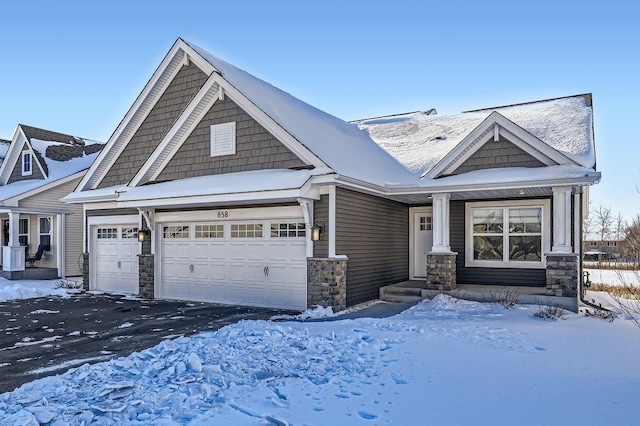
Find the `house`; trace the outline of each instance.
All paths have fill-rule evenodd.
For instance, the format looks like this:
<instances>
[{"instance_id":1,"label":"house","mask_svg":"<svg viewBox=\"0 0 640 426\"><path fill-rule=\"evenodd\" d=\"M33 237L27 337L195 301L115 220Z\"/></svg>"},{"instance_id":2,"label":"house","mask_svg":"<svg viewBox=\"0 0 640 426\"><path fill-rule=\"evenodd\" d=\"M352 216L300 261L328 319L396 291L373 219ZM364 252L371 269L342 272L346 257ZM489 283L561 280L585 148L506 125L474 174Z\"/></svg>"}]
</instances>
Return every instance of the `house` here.
<instances>
[{"instance_id":1,"label":"house","mask_svg":"<svg viewBox=\"0 0 640 426\"><path fill-rule=\"evenodd\" d=\"M85 284L91 289L136 293L150 297L264 306L302 310L317 303L338 309L377 298L381 286L410 279L422 281L426 289L449 290L460 284L538 286L549 295L576 299L580 264L580 226L586 188L601 179L596 169L590 94L468 112L454 116L414 113L348 123L317 109L188 42L178 38L74 192L64 201L83 205L85 213Z\"/></svg>"},{"instance_id":2,"label":"house","mask_svg":"<svg viewBox=\"0 0 640 426\"><path fill-rule=\"evenodd\" d=\"M96 142L64 134L19 124L6 151L0 170L0 209L2 256L2 273L5 278L14 279L32 278L41 279L81 275L79 259L83 251L82 244L83 215L81 206L67 204L59 200L73 190L104 145ZM24 258L32 258L31 263L38 268L29 268ZM41 254L37 251L42 245Z\"/></svg>"},{"instance_id":3,"label":"house","mask_svg":"<svg viewBox=\"0 0 640 426\"><path fill-rule=\"evenodd\" d=\"M602 237L593 233L588 233L583 236L583 257L585 261L618 260L622 258L622 251L623 241L614 235L606 235Z\"/></svg>"}]
</instances>

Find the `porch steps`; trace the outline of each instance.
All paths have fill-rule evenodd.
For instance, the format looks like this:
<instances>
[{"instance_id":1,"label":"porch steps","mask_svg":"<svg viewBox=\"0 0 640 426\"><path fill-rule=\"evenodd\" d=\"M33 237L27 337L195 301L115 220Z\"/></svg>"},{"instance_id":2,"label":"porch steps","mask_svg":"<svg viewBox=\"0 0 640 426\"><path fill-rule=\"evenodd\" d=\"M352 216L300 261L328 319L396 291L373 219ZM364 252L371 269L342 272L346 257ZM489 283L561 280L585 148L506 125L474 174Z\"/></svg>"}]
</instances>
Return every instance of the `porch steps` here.
<instances>
[{"instance_id":1,"label":"porch steps","mask_svg":"<svg viewBox=\"0 0 640 426\"><path fill-rule=\"evenodd\" d=\"M380 300L389 302L412 303L416 303L420 301L424 298L422 295L423 286L418 286L405 283L398 283L400 284L386 286L379 289L379 296Z\"/></svg>"}]
</instances>

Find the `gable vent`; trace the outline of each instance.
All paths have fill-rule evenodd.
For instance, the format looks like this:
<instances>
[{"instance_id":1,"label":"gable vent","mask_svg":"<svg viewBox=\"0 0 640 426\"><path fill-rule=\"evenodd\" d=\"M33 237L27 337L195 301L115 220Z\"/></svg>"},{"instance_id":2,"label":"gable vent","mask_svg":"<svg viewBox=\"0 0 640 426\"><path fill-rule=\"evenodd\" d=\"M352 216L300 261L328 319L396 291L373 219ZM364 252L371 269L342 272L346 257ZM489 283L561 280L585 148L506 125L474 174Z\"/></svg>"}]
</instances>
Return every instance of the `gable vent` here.
<instances>
[{"instance_id":1,"label":"gable vent","mask_svg":"<svg viewBox=\"0 0 640 426\"><path fill-rule=\"evenodd\" d=\"M236 122L231 122L211 126L211 157L226 155L232 155L236 153Z\"/></svg>"}]
</instances>

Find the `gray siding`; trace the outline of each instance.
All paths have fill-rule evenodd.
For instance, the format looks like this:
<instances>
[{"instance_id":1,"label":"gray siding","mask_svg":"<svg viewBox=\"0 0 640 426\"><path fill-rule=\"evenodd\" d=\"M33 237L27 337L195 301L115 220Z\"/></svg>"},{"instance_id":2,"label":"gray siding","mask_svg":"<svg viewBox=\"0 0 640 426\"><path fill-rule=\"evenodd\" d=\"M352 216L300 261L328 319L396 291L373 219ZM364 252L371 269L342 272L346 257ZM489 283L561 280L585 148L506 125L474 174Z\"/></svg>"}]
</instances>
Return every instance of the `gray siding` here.
<instances>
[{"instance_id":1,"label":"gray siding","mask_svg":"<svg viewBox=\"0 0 640 426\"><path fill-rule=\"evenodd\" d=\"M66 204L58 200L73 191L81 179L76 179L20 201L18 206L28 208L48 208L67 211L65 223L65 239L64 256L67 276L77 276L81 275L79 264L79 259L82 252L82 221L83 217L81 205ZM44 267L55 267L58 247L56 230L57 218L54 214L52 222L52 250L46 253L38 265ZM35 253L39 242L38 223L38 215L30 215L30 224L29 253Z\"/></svg>"},{"instance_id":2,"label":"gray siding","mask_svg":"<svg viewBox=\"0 0 640 426\"><path fill-rule=\"evenodd\" d=\"M44 179L44 175L43 175L35 161L35 156L32 155L32 174L27 176L22 176L22 155L20 154L15 164L7 183L8 184L18 181L24 180L39 179Z\"/></svg>"},{"instance_id":3,"label":"gray siding","mask_svg":"<svg viewBox=\"0 0 640 426\"><path fill-rule=\"evenodd\" d=\"M408 279L408 258L409 254L408 231L409 220L408 207L400 203L339 188L336 193L336 248L337 254L348 256L347 273L347 306L379 298L379 287Z\"/></svg>"},{"instance_id":4,"label":"gray siding","mask_svg":"<svg viewBox=\"0 0 640 426\"><path fill-rule=\"evenodd\" d=\"M541 162L511 142L501 136L499 141L489 141L476 152L459 167L453 174L459 174L471 171L493 168L518 167L541 167L546 165Z\"/></svg>"},{"instance_id":5,"label":"gray siding","mask_svg":"<svg viewBox=\"0 0 640 426\"><path fill-rule=\"evenodd\" d=\"M187 105L206 81L207 77L197 66L191 64L187 66L183 66L134 135L115 163L97 187L101 188L126 183L133 177L155 149Z\"/></svg>"},{"instance_id":6,"label":"gray siding","mask_svg":"<svg viewBox=\"0 0 640 426\"><path fill-rule=\"evenodd\" d=\"M158 177L159 181L172 180L207 175L229 173L262 169L289 168L305 166L303 162L234 102L226 96L225 101L217 101L194 130ZM236 154L214 157L210 157L211 138L209 126L236 121Z\"/></svg>"},{"instance_id":7,"label":"gray siding","mask_svg":"<svg viewBox=\"0 0 640 426\"><path fill-rule=\"evenodd\" d=\"M489 268L465 267L465 201L451 201L450 208L450 242L452 250L458 253L456 262L457 274L457 282L460 284L479 284L513 286L538 286L542 287L546 286L546 271L542 269L498 268Z\"/></svg>"}]
</instances>

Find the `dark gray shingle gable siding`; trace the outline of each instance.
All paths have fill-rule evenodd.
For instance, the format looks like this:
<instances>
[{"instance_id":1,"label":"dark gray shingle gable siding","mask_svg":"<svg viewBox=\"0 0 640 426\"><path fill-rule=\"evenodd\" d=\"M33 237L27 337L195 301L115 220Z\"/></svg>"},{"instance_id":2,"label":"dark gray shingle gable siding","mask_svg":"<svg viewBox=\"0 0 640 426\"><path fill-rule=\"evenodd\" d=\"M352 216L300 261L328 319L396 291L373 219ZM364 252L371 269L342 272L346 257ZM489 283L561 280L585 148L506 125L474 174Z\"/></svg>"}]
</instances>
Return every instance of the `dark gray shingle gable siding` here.
<instances>
[{"instance_id":1,"label":"dark gray shingle gable siding","mask_svg":"<svg viewBox=\"0 0 640 426\"><path fill-rule=\"evenodd\" d=\"M224 100L216 102L207 113L158 177L158 181L172 180L193 177L265 169L283 169L306 166L303 162L284 145L227 96ZM211 138L210 125L236 122L236 154L214 157L210 157Z\"/></svg>"},{"instance_id":2,"label":"dark gray shingle gable siding","mask_svg":"<svg viewBox=\"0 0 640 426\"><path fill-rule=\"evenodd\" d=\"M128 183L135 174L149 157L175 122L178 117L206 81L207 77L197 66L191 64L187 66L183 66L140 126L114 164L99 184L97 188L102 188L115 185Z\"/></svg>"},{"instance_id":3,"label":"dark gray shingle gable siding","mask_svg":"<svg viewBox=\"0 0 640 426\"><path fill-rule=\"evenodd\" d=\"M508 140L501 136L499 141L489 141L469 158L459 167L455 171L453 174L459 174L471 171L494 168L519 167L542 167L546 165L535 158Z\"/></svg>"}]
</instances>

